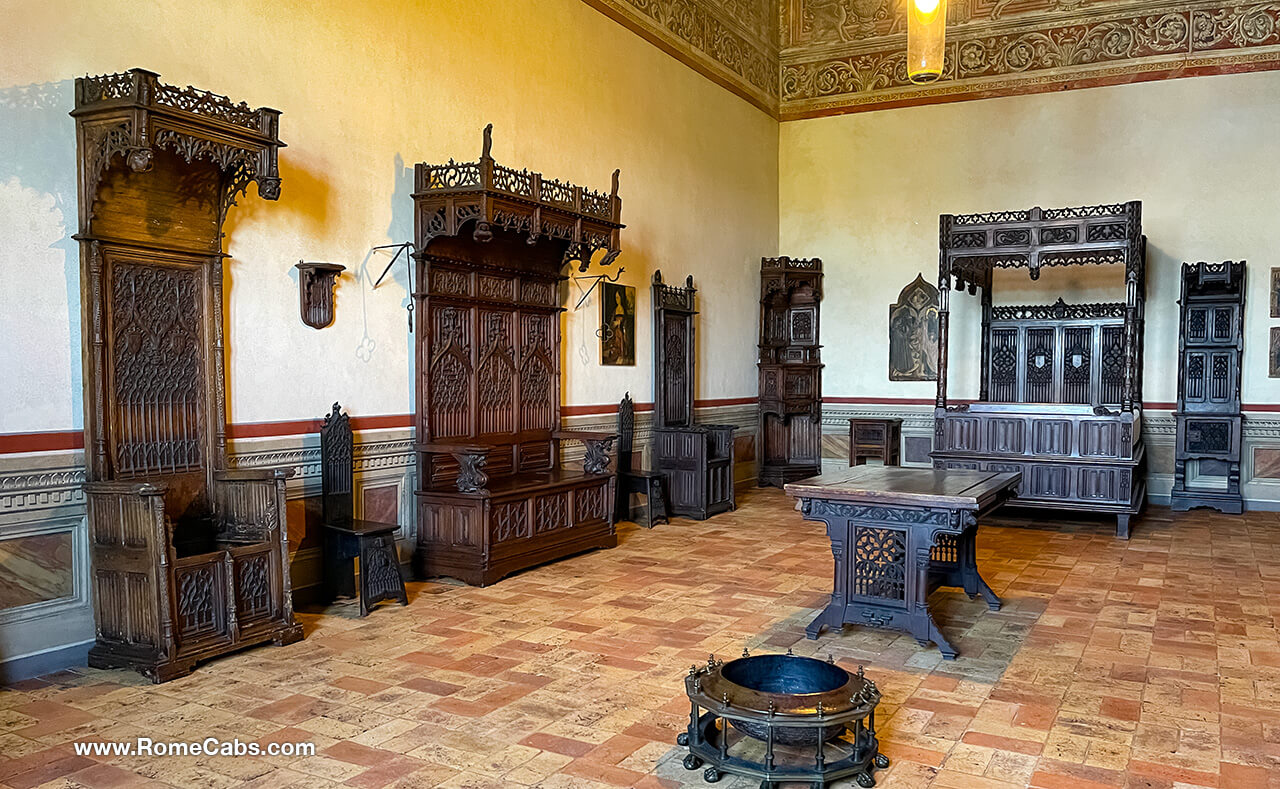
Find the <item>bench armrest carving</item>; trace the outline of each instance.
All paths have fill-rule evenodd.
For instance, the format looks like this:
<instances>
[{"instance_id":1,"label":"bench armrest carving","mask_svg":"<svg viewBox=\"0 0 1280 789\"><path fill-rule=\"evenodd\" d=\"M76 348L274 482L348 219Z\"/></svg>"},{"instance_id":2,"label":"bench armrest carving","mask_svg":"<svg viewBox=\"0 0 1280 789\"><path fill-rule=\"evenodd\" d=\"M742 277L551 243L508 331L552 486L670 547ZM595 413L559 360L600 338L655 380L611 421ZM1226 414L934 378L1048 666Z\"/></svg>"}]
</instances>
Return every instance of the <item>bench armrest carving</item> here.
<instances>
[{"instance_id":1,"label":"bench armrest carving","mask_svg":"<svg viewBox=\"0 0 1280 789\"><path fill-rule=\"evenodd\" d=\"M458 492L469 493L484 493L488 480L488 475L484 470L488 455L495 448L490 445L476 444L422 443L415 446L416 451L432 454L449 454L458 462L458 472L455 482Z\"/></svg>"},{"instance_id":2,"label":"bench armrest carving","mask_svg":"<svg viewBox=\"0 0 1280 789\"><path fill-rule=\"evenodd\" d=\"M581 441L587 449L583 459L583 471L588 474L598 475L607 474L611 460L609 452L617 435L612 433L580 431L556 431L552 435L557 441L572 440Z\"/></svg>"}]
</instances>

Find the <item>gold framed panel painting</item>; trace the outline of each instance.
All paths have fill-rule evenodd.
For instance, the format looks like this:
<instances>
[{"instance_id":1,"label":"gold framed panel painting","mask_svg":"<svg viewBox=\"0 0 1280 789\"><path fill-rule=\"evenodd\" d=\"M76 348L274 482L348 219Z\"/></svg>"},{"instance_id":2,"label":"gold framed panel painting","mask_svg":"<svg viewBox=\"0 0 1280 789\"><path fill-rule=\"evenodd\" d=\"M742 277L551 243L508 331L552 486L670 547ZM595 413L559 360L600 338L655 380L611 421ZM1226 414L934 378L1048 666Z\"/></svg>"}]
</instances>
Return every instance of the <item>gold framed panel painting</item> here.
<instances>
[{"instance_id":1,"label":"gold framed panel painting","mask_svg":"<svg viewBox=\"0 0 1280 789\"><path fill-rule=\"evenodd\" d=\"M635 366L635 325L636 287L607 282L601 282L601 310L599 335L601 340L601 364L607 366Z\"/></svg>"}]
</instances>

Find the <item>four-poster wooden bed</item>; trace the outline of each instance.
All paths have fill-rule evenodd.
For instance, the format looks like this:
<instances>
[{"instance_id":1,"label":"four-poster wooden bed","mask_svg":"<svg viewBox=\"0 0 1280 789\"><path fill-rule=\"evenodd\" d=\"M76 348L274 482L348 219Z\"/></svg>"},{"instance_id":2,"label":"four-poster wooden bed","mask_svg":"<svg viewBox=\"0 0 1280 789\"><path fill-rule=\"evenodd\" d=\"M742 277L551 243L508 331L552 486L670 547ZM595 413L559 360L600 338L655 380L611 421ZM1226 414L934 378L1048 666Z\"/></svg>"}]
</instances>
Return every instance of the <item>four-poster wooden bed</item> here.
<instances>
[{"instance_id":1,"label":"four-poster wooden bed","mask_svg":"<svg viewBox=\"0 0 1280 789\"><path fill-rule=\"evenodd\" d=\"M1113 513L1117 519L1117 536L1128 538L1130 519L1145 503L1145 449L1141 434L1142 348L1145 289L1145 239L1141 231L1141 202L965 215L940 216L940 289L939 355L933 459L935 468L1023 472L1020 494L1010 503L1058 509ZM1053 305L992 306L992 275L995 268L1023 268L1037 281L1044 266L1123 265L1125 297L1123 302L1068 304L1060 298ZM949 294L952 288L980 294L982 326L980 392L978 402L948 403Z\"/></svg>"}]
</instances>

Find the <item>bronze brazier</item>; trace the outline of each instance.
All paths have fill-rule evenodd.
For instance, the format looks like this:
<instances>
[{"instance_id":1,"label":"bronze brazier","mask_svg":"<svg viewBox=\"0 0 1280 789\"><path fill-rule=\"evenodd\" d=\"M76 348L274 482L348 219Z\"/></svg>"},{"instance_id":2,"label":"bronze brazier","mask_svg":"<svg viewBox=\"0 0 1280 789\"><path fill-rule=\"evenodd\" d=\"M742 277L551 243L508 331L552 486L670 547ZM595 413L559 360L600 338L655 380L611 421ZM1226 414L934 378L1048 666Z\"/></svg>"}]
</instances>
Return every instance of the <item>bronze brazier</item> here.
<instances>
[{"instance_id":1,"label":"bronze brazier","mask_svg":"<svg viewBox=\"0 0 1280 789\"><path fill-rule=\"evenodd\" d=\"M760 779L762 789L771 789L781 782L807 782L816 789L843 778L853 777L860 787L874 787L873 770L889 767L888 758L879 753L873 717L881 695L873 682L864 676L861 667L854 675L832 662L789 654L750 656L745 649L742 658L725 663L711 656L705 666L692 666L684 682L691 706L688 728L676 741L690 750L682 765L690 771L708 765L702 777L713 784L726 773ZM765 743L762 757L751 739ZM730 727L741 736L730 735Z\"/></svg>"}]
</instances>

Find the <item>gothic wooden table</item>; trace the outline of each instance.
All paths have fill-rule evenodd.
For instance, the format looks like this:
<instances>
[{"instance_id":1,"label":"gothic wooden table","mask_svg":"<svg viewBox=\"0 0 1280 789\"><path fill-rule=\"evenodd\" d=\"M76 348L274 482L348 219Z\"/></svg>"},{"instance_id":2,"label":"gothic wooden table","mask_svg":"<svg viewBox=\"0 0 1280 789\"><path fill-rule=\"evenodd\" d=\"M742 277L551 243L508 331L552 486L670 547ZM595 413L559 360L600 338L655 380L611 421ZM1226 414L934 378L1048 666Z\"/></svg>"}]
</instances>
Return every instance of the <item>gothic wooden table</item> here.
<instances>
[{"instance_id":1,"label":"gothic wooden table","mask_svg":"<svg viewBox=\"0 0 1280 789\"><path fill-rule=\"evenodd\" d=\"M1001 602L978 573L974 546L978 520L1017 494L1021 474L873 466L858 466L785 485L786 492L797 499L805 519L826 522L835 562L834 588L829 606L806 628L807 637L815 640L825 628L859 624L909 631L923 646L933 640L946 659L955 659L957 652L942 634L928 607L928 594L939 586L960 586L972 598L981 593L991 610L998 610Z\"/></svg>"}]
</instances>

